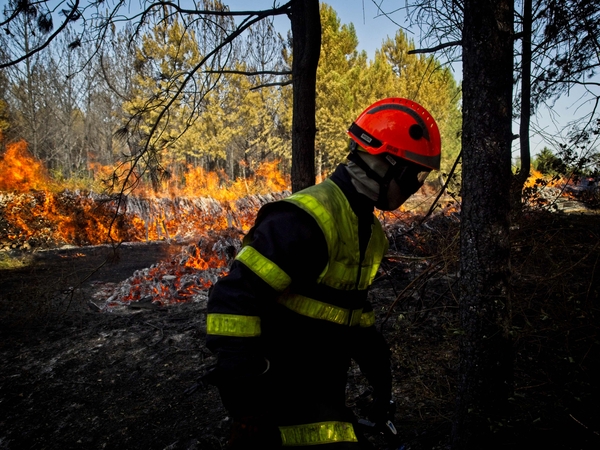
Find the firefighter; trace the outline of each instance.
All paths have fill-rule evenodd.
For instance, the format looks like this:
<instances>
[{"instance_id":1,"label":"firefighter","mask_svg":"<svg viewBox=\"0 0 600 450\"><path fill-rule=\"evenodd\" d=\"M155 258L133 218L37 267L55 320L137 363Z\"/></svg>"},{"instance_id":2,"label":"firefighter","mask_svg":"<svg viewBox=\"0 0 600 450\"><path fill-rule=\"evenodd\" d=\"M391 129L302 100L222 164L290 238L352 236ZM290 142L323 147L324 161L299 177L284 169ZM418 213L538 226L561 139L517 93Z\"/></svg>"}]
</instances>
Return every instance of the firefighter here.
<instances>
[{"instance_id":1,"label":"firefighter","mask_svg":"<svg viewBox=\"0 0 600 450\"><path fill-rule=\"evenodd\" d=\"M370 105L349 128L350 150L346 164L340 164L332 175L321 183L262 207L227 275L215 284L209 296L207 320L207 347L218 356L216 365L206 377L206 381L217 386L224 406L232 417L232 429L228 444L230 449L271 449L283 447L353 449L370 448L357 429L355 415L344 405L348 369L353 359L372 386L374 400L369 419L377 424L389 419L392 390L389 347L375 326L375 315L366 295L389 244L373 209L395 210L421 187L429 171L439 169L441 143L438 128L432 116L419 104L403 98L388 98Z\"/></svg>"}]
</instances>

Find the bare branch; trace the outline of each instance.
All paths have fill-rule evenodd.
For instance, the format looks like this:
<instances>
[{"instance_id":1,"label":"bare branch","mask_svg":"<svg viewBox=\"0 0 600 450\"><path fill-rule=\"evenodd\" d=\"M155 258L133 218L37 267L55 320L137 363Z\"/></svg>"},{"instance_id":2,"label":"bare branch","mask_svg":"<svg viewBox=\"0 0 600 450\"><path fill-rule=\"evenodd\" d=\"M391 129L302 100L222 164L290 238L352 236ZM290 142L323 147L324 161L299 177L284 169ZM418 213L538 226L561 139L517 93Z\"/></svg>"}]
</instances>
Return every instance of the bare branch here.
<instances>
[{"instance_id":1,"label":"bare branch","mask_svg":"<svg viewBox=\"0 0 600 450\"><path fill-rule=\"evenodd\" d=\"M118 89L113 86L109 79L104 63L104 57L101 53L99 59L99 67L100 67L105 81L107 85L111 90L113 92L121 99L124 101L128 100L127 99L123 94L118 91Z\"/></svg>"},{"instance_id":2,"label":"bare branch","mask_svg":"<svg viewBox=\"0 0 600 450\"><path fill-rule=\"evenodd\" d=\"M266 10L257 11L255 10L250 11L210 10L206 10L188 9L182 8L179 4L167 1L155 1L145 10L141 14L142 17L148 14L152 9L159 8L166 6L172 8L179 13L183 14L196 15L228 16L250 16L259 15L263 17L274 15L280 15L287 14L289 7L293 1L292 0L279 7Z\"/></svg>"},{"instance_id":3,"label":"bare branch","mask_svg":"<svg viewBox=\"0 0 600 450\"><path fill-rule=\"evenodd\" d=\"M463 44L461 40L456 40L458 41L452 41L440 44L440 45L431 48L421 49L416 49L408 51L408 54L417 54L432 53L446 48L459 46Z\"/></svg>"},{"instance_id":4,"label":"bare branch","mask_svg":"<svg viewBox=\"0 0 600 450\"><path fill-rule=\"evenodd\" d=\"M263 75L290 75L293 73L290 71L254 71L248 72L250 71L230 70L209 70L202 72L209 74L235 74L248 76Z\"/></svg>"},{"instance_id":5,"label":"bare branch","mask_svg":"<svg viewBox=\"0 0 600 450\"><path fill-rule=\"evenodd\" d=\"M280 82L267 83L263 84L250 88L251 91L256 90L267 87L280 86L285 86L290 85L294 82L293 81L292 79L286 81Z\"/></svg>"},{"instance_id":6,"label":"bare branch","mask_svg":"<svg viewBox=\"0 0 600 450\"><path fill-rule=\"evenodd\" d=\"M372 0L372 2L376 7L378 11L378 17L384 16L399 28L403 30L408 33L412 34L414 32L408 28L403 26L398 23L393 19L392 19L391 15L400 10L404 8L404 7L396 9L396 10L389 12L385 12L381 7L380 3L378 3L374 0ZM364 13L364 4L363 6L363 15Z\"/></svg>"}]
</instances>

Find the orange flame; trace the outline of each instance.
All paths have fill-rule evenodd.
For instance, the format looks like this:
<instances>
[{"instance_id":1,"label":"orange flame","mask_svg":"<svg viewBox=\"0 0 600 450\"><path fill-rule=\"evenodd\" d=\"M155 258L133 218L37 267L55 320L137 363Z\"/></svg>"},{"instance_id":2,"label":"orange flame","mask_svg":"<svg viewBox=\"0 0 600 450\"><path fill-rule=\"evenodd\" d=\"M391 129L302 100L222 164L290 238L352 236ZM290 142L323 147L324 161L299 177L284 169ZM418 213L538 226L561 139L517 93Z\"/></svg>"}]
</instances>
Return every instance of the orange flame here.
<instances>
[{"instance_id":1,"label":"orange flame","mask_svg":"<svg viewBox=\"0 0 600 450\"><path fill-rule=\"evenodd\" d=\"M27 144L24 140L19 142L8 144L5 154L0 158L0 190L7 191L26 192L33 190L49 189L52 185L50 178L42 163L31 155L27 148Z\"/></svg>"},{"instance_id":2,"label":"orange flame","mask_svg":"<svg viewBox=\"0 0 600 450\"><path fill-rule=\"evenodd\" d=\"M214 255L207 258L202 253L198 247L196 247L193 255L185 261L185 266L188 267L201 270L206 270L209 268L224 268L227 264L226 258L222 256Z\"/></svg>"},{"instance_id":3,"label":"orange flame","mask_svg":"<svg viewBox=\"0 0 600 450\"><path fill-rule=\"evenodd\" d=\"M7 145L6 153L0 157L0 191L13 192L3 197L3 218L9 225L0 231L0 243L11 242L18 246L49 246L67 244L86 245L125 240L134 241L170 239L234 227L243 230L249 229L260 204L250 201L241 206L238 201L249 195L279 193L289 188L289 180L280 173L278 161L266 162L260 165L245 178L230 181L224 172L206 172L202 168L190 167L175 181L163 181L163 192L156 194L148 183L140 182L122 203L117 197L93 195L86 192L59 192L61 186L51 179L42 163L28 153L26 141ZM97 181L93 186L109 185L114 181L122 181L132 166L125 163L115 169L92 162L88 167Z\"/></svg>"}]
</instances>

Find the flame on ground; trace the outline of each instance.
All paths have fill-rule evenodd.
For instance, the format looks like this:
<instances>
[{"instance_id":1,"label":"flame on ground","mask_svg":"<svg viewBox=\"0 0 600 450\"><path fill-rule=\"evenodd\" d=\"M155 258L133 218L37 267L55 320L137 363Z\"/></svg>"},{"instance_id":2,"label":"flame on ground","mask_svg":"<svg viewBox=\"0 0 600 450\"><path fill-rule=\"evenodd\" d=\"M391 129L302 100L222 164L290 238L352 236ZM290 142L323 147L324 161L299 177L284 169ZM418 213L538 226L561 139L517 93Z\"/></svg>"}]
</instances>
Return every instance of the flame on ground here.
<instances>
[{"instance_id":1,"label":"flame on ground","mask_svg":"<svg viewBox=\"0 0 600 450\"><path fill-rule=\"evenodd\" d=\"M50 189L53 185L47 171L41 162L32 156L27 149L27 144L24 140L7 145L5 154L0 157L0 191L6 191L27 192L31 190Z\"/></svg>"},{"instance_id":2,"label":"flame on ground","mask_svg":"<svg viewBox=\"0 0 600 450\"><path fill-rule=\"evenodd\" d=\"M43 165L28 152L26 142L10 143L0 162L0 248L18 248L25 249L66 245L95 245L110 242L192 239L209 231L226 229L233 226L248 231L259 207L266 202L285 196L289 183L279 171L277 161L266 162L259 166L251 176L230 182L223 172L207 172L200 168L189 167L183 175L184 182L180 187L167 179L163 183L163 190L156 194L147 184L139 183L131 196L100 194L85 190L60 190L58 183L52 181ZM126 163L115 169L91 163L90 170L104 179L122 179L129 169Z\"/></svg>"}]
</instances>

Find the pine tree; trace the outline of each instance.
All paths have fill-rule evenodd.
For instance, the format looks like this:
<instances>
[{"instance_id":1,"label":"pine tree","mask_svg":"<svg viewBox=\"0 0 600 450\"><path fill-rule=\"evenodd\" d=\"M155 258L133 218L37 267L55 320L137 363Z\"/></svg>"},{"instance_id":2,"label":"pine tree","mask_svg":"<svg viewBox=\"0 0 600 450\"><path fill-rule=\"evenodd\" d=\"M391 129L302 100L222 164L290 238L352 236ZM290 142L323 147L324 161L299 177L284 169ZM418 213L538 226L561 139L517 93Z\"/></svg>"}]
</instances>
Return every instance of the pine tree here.
<instances>
[{"instance_id":1,"label":"pine tree","mask_svg":"<svg viewBox=\"0 0 600 450\"><path fill-rule=\"evenodd\" d=\"M353 24L343 26L334 9L326 4L321 4L322 41L321 46L321 57L317 74L317 90L316 94L317 104L316 118L318 130L316 140L317 166L317 174L322 169L328 171L335 167L347 155L348 139L345 131L358 114L361 102L357 97L360 93L359 85L360 75L367 68L366 53L357 51L358 41Z\"/></svg>"}]
</instances>

